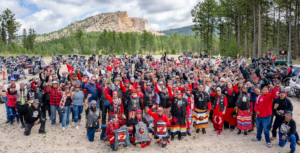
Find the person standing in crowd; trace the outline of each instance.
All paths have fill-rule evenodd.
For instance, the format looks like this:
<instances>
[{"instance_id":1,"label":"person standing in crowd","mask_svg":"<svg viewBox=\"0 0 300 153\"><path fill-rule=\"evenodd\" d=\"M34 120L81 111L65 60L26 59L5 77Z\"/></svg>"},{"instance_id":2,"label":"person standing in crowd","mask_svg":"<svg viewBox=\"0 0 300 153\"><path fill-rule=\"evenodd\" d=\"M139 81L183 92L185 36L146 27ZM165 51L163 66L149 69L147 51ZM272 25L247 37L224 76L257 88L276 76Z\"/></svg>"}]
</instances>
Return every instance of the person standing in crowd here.
<instances>
[{"instance_id":1,"label":"person standing in crowd","mask_svg":"<svg viewBox=\"0 0 300 153\"><path fill-rule=\"evenodd\" d=\"M275 120L272 129L272 137L269 139L272 141L276 139L277 134L277 130L280 126L284 120L285 118L284 114L288 111L293 111L293 106L290 100L286 97L286 93L284 89L280 89L279 93L279 97L274 99L273 102L273 115L275 116Z\"/></svg>"},{"instance_id":2,"label":"person standing in crowd","mask_svg":"<svg viewBox=\"0 0 300 153\"><path fill-rule=\"evenodd\" d=\"M214 97L213 108L213 118L214 132L217 132L219 137L221 134L223 127L224 122L223 117L224 114L225 116L226 109L228 105L226 96L224 94L223 95L220 87L217 87L216 92L217 93L211 92L211 96Z\"/></svg>"},{"instance_id":3,"label":"person standing in crowd","mask_svg":"<svg viewBox=\"0 0 300 153\"><path fill-rule=\"evenodd\" d=\"M151 85L153 85L149 82L146 83L142 82L142 84L141 88L144 93L144 106L148 106L150 109L152 106L156 101L157 97L155 89L151 88ZM146 85L146 89L144 89L145 83Z\"/></svg>"},{"instance_id":4,"label":"person standing in crowd","mask_svg":"<svg viewBox=\"0 0 300 153\"><path fill-rule=\"evenodd\" d=\"M258 97L255 103L255 107L254 109L257 115L256 121L257 123L257 136L254 138L252 138L252 141L259 141L261 140L261 136L263 130L264 132L265 138L267 146L271 149L272 145L269 134L271 120L272 112L272 108L273 100L276 94L274 90L270 93L269 94L269 90L267 86L264 86L262 90L262 94ZM273 86L271 85L270 84L270 88L273 89Z\"/></svg>"},{"instance_id":5,"label":"person standing in crowd","mask_svg":"<svg viewBox=\"0 0 300 153\"><path fill-rule=\"evenodd\" d=\"M39 134L46 134L45 127L45 118L42 118L41 109L40 111L39 105L39 101L38 99L34 99L32 105L31 102L30 101L26 103L24 108L25 114L25 128L24 135L28 136L29 135L30 135L32 127L40 123L41 125L39 129ZM28 105L30 105L31 103L31 106Z\"/></svg>"},{"instance_id":6,"label":"person standing in crowd","mask_svg":"<svg viewBox=\"0 0 300 153\"><path fill-rule=\"evenodd\" d=\"M250 98L251 98L249 93L247 92L248 88L247 85L243 85L242 90L243 91L239 91L238 96L236 103L237 108L238 106L237 124L237 128L239 129L238 134L241 134L241 131L244 131L244 135L246 135L248 134L247 131L252 129L251 112L252 114L252 104Z\"/></svg>"},{"instance_id":7,"label":"person standing in crowd","mask_svg":"<svg viewBox=\"0 0 300 153\"><path fill-rule=\"evenodd\" d=\"M236 104L236 99L238 92L237 86L231 83L232 82L227 82L227 88L224 88L222 91L222 95L223 93L226 97L228 106L227 106L224 117L224 129L229 129L230 127L230 131L232 131L234 130L236 126L237 120L233 115L235 113L236 109L235 106L236 108L235 102ZM234 82L236 82L235 80Z\"/></svg>"},{"instance_id":8,"label":"person standing in crowd","mask_svg":"<svg viewBox=\"0 0 300 153\"><path fill-rule=\"evenodd\" d=\"M65 125L69 127L71 127L69 119L70 117L71 108L73 103L72 95L71 90L73 89L68 86L65 86L64 90L66 91L62 92L62 97L59 105L61 110L62 116L62 128L63 132L65 129Z\"/></svg>"},{"instance_id":9,"label":"person standing in crowd","mask_svg":"<svg viewBox=\"0 0 300 153\"><path fill-rule=\"evenodd\" d=\"M94 100L90 101L90 106L88 106L89 97L90 98L93 96L90 94L88 94L87 98L85 100L84 105L84 109L86 113L86 120L87 136L89 141L92 142L94 141L95 132L101 132L101 122L100 109L96 107L97 105L96 101Z\"/></svg>"},{"instance_id":10,"label":"person standing in crowd","mask_svg":"<svg viewBox=\"0 0 300 153\"><path fill-rule=\"evenodd\" d=\"M23 83L20 84L20 88L19 92L17 91L16 90L17 94L17 99L16 108L18 112L20 120L22 125L21 128L25 128L24 120L25 118L25 105L27 102L29 98L28 97L28 92L26 88L25 89L25 84Z\"/></svg>"},{"instance_id":11,"label":"person standing in crowd","mask_svg":"<svg viewBox=\"0 0 300 153\"><path fill-rule=\"evenodd\" d=\"M7 97L7 103L9 115L9 120L11 125L13 125L13 120L15 115L17 117L17 121L19 124L19 116L16 112L16 108L17 96L17 92L15 92L16 90L16 86L17 85L13 84L8 87L6 92L2 92L2 90L0 90L0 95L5 96L3 97ZM11 94L8 93L13 93Z\"/></svg>"},{"instance_id":12,"label":"person standing in crowd","mask_svg":"<svg viewBox=\"0 0 300 153\"><path fill-rule=\"evenodd\" d=\"M74 121L77 131L79 128L78 124L79 126L81 123L81 116L83 109L84 95L84 94L80 89L80 85L76 84L78 85L75 85L75 90L73 93L72 91L73 106Z\"/></svg>"},{"instance_id":13,"label":"person standing in crowd","mask_svg":"<svg viewBox=\"0 0 300 153\"><path fill-rule=\"evenodd\" d=\"M100 108L100 106L99 102L97 102L98 98L98 91L96 87L96 77L94 76L92 76L90 80L91 81L86 84L84 83L88 80L84 79L83 78L82 89L85 89L86 91L86 95L90 94L93 95L89 98L88 102L89 107L91 102L93 100L95 100L97 103L97 109L98 108Z\"/></svg>"},{"instance_id":14,"label":"person standing in crowd","mask_svg":"<svg viewBox=\"0 0 300 153\"><path fill-rule=\"evenodd\" d=\"M52 84L52 86L49 85L49 83L47 83L44 89L45 94L46 93L49 93L50 102L51 116L51 126L55 126L56 122L56 111L57 111L59 115L59 120L61 124L62 120L62 114L61 110L59 106L61 99L61 90L59 88L58 83L57 81L53 81Z\"/></svg>"},{"instance_id":15,"label":"person standing in crowd","mask_svg":"<svg viewBox=\"0 0 300 153\"><path fill-rule=\"evenodd\" d=\"M205 134L206 132L206 130L204 130L208 127L208 123L209 113L211 109L211 107L210 96L205 92L204 91L204 86L202 85L200 85L198 89L199 89L197 93L195 93L195 108L193 114L193 125L196 130L196 134L200 132L200 129L202 129L202 133Z\"/></svg>"},{"instance_id":16,"label":"person standing in crowd","mask_svg":"<svg viewBox=\"0 0 300 153\"><path fill-rule=\"evenodd\" d=\"M182 98L182 93L179 91L178 90L176 97L171 96L172 98L171 115L173 116L171 124L171 141L174 140L175 135L178 135L178 140L182 140L182 136L186 136L186 131L187 131L185 119L186 119L186 108L189 104L187 100L188 99Z\"/></svg>"}]
</instances>

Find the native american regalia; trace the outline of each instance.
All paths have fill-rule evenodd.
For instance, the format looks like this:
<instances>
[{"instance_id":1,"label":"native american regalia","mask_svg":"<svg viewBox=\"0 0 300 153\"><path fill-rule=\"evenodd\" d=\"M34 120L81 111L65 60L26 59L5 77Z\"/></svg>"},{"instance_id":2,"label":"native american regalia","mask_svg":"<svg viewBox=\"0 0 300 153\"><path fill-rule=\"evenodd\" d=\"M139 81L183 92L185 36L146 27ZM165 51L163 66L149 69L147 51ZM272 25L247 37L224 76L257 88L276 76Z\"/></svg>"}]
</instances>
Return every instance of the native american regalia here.
<instances>
[{"instance_id":1,"label":"native american regalia","mask_svg":"<svg viewBox=\"0 0 300 153\"><path fill-rule=\"evenodd\" d=\"M115 142L115 130L119 129L119 128L127 122L125 121L127 120L123 119L115 123L111 120L108 124L105 132L105 135L108 135L108 141L111 143L109 144L114 144Z\"/></svg>"},{"instance_id":2,"label":"native american regalia","mask_svg":"<svg viewBox=\"0 0 300 153\"><path fill-rule=\"evenodd\" d=\"M143 148L148 145L150 145L150 139L148 131L148 128L149 124L146 119L142 117L140 118L134 117L136 118L130 118L126 123L128 127L131 126L133 126L133 134L131 138L131 142L135 144L141 144L139 145ZM141 122L143 123L145 124L141 124ZM137 136L139 137L136 137Z\"/></svg>"},{"instance_id":3,"label":"native american regalia","mask_svg":"<svg viewBox=\"0 0 300 153\"><path fill-rule=\"evenodd\" d=\"M187 100L184 98L179 99L174 97L172 100L171 114L173 117L171 124L171 132L172 136L179 134L181 136L186 136L186 129L187 131L185 119L186 117L186 108L189 104Z\"/></svg>"},{"instance_id":4,"label":"native american regalia","mask_svg":"<svg viewBox=\"0 0 300 153\"><path fill-rule=\"evenodd\" d=\"M117 114L118 114L119 119L122 119L122 114L124 113L124 109L123 104L121 98L114 99L109 95L107 93L107 89L105 89L105 93L106 99L110 102L109 115L109 120L110 120L112 115Z\"/></svg>"},{"instance_id":5,"label":"native american regalia","mask_svg":"<svg viewBox=\"0 0 300 153\"><path fill-rule=\"evenodd\" d=\"M172 117L170 112L171 108L171 103L170 94L168 93L164 93L158 89L157 84L157 82L155 82L155 88L157 93L158 93L160 101L159 103L160 104L158 105L164 109L163 113L164 111L164 115L166 115L170 120Z\"/></svg>"},{"instance_id":6,"label":"native american regalia","mask_svg":"<svg viewBox=\"0 0 300 153\"><path fill-rule=\"evenodd\" d=\"M250 112L252 112L252 103L250 101L250 93L240 92L237 99L236 106L239 108L237 118L237 128L243 131L247 130L251 130L252 128L252 121Z\"/></svg>"},{"instance_id":7,"label":"native american regalia","mask_svg":"<svg viewBox=\"0 0 300 153\"><path fill-rule=\"evenodd\" d=\"M195 129L207 128L208 126L209 113L207 112L211 110L211 104L209 96L206 92L197 92L195 95L195 107L193 115L193 125Z\"/></svg>"},{"instance_id":8,"label":"native american regalia","mask_svg":"<svg viewBox=\"0 0 300 153\"><path fill-rule=\"evenodd\" d=\"M235 106L236 99L238 92L237 86L235 85L231 90L227 88L226 88L222 90L222 94L224 94L226 96L228 104L228 108L227 106L226 111L224 117L224 128L229 128L229 124L230 124L230 128L233 129L236 125L237 121L236 117L233 117L235 112L234 112L235 110L234 109L236 105Z\"/></svg>"},{"instance_id":9,"label":"native american regalia","mask_svg":"<svg viewBox=\"0 0 300 153\"><path fill-rule=\"evenodd\" d=\"M193 113L195 106L194 95L192 94L188 95L187 93L184 93L183 97L185 100L186 98L189 104L186 109L187 113L186 114L186 119L187 131L190 131L190 127L193 125L192 120Z\"/></svg>"},{"instance_id":10,"label":"native american regalia","mask_svg":"<svg viewBox=\"0 0 300 153\"><path fill-rule=\"evenodd\" d=\"M215 100L213 104L213 123L215 131L222 132L223 122L224 124L223 115L224 107L228 106L227 105L227 99L225 95L221 94L221 96L217 95L215 95Z\"/></svg>"}]
</instances>

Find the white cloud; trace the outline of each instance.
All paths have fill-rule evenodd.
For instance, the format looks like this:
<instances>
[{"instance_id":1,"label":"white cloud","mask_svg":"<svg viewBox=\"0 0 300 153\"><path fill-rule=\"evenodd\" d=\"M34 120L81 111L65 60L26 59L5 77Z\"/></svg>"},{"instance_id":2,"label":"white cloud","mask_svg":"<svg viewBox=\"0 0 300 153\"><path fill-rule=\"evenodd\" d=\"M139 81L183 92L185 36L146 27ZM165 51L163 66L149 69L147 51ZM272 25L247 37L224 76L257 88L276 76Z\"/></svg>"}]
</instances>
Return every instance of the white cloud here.
<instances>
[{"instance_id":1,"label":"white cloud","mask_svg":"<svg viewBox=\"0 0 300 153\"><path fill-rule=\"evenodd\" d=\"M32 4L37 6L40 10L21 19L18 20L23 24L20 34L23 28L33 28L39 33L47 33L63 28L72 22L76 21L101 13L105 10L106 12L127 11L130 17L141 17L147 19L149 24L150 29L155 30L161 30L180 27L190 25L192 24L192 18L190 14L191 10L196 5L199 0L176 0L178 1L170 0L150 0L152 1L144 0L113 0L115 1L107 0L23 0L28 4ZM16 10L16 14L20 14L22 12L26 12L27 8L21 7L17 0L1 0L0 5L0 11L1 9L1 1L12 1L14 5L7 6L9 7L13 7L17 6L20 10Z\"/></svg>"},{"instance_id":2,"label":"white cloud","mask_svg":"<svg viewBox=\"0 0 300 153\"><path fill-rule=\"evenodd\" d=\"M9 9L17 16L15 17L21 17L28 14L29 12L30 14L30 10L24 7L21 7L18 2L19 1L13 0L0 0L0 11L1 13L8 8Z\"/></svg>"}]
</instances>

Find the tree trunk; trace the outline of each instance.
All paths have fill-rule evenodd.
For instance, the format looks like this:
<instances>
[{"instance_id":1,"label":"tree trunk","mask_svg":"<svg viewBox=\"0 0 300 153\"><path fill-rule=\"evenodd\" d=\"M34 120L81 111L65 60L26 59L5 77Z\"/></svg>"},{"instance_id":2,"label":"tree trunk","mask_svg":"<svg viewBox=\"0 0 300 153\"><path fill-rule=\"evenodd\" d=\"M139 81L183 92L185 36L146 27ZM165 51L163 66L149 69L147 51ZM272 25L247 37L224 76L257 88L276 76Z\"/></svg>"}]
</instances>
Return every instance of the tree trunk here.
<instances>
[{"instance_id":1,"label":"tree trunk","mask_svg":"<svg viewBox=\"0 0 300 153\"><path fill-rule=\"evenodd\" d=\"M258 31L258 57L262 57L261 52L261 47L262 41L261 43L262 33L261 24L262 20L261 22L261 15L262 17L261 12L261 3L259 3L259 16Z\"/></svg>"},{"instance_id":2,"label":"tree trunk","mask_svg":"<svg viewBox=\"0 0 300 153\"><path fill-rule=\"evenodd\" d=\"M294 12L295 12L294 19L294 24L295 22L294 27L294 54L293 59L296 60L297 56L297 18L296 14L297 10L297 6L298 0L296 3L296 8Z\"/></svg>"},{"instance_id":3,"label":"tree trunk","mask_svg":"<svg viewBox=\"0 0 300 153\"><path fill-rule=\"evenodd\" d=\"M279 41L280 33L279 35L280 31L280 12L281 14L280 9L279 7L278 19L277 24L277 42L276 51L276 55L279 56Z\"/></svg>"},{"instance_id":4,"label":"tree trunk","mask_svg":"<svg viewBox=\"0 0 300 153\"><path fill-rule=\"evenodd\" d=\"M290 5L289 12L289 16L288 20L289 24L289 33L288 38L289 36L288 43L289 47L288 48L288 65L290 65L291 56L290 58L291 54L291 44L292 46L291 41L291 21L292 23L291 16L291 3Z\"/></svg>"},{"instance_id":5,"label":"tree trunk","mask_svg":"<svg viewBox=\"0 0 300 153\"><path fill-rule=\"evenodd\" d=\"M275 29L276 22L275 18L276 20L276 14L275 16L276 11L274 6L274 17L273 30L273 38L272 42L273 46L272 44L273 48L275 45L275 32L276 30L275 31L276 27Z\"/></svg>"},{"instance_id":6,"label":"tree trunk","mask_svg":"<svg viewBox=\"0 0 300 153\"><path fill-rule=\"evenodd\" d=\"M253 42L253 50L252 57L255 58L256 56L256 17L255 13L256 9L256 0L254 0L253 7L254 12L253 10L254 16L253 14L254 22L254 26L253 33L254 37Z\"/></svg>"},{"instance_id":7,"label":"tree trunk","mask_svg":"<svg viewBox=\"0 0 300 153\"><path fill-rule=\"evenodd\" d=\"M238 13L238 39L237 37L238 41L238 46L241 47L240 32L241 34L241 20L240 13Z\"/></svg>"},{"instance_id":8,"label":"tree trunk","mask_svg":"<svg viewBox=\"0 0 300 153\"><path fill-rule=\"evenodd\" d=\"M248 40L247 39L248 35L248 31L246 27L245 32L245 43L244 41L245 45L244 48L245 46L244 53L244 57L247 57L247 54L248 50L247 52L248 45L247 47ZM246 6L247 7L246 14L246 25L248 25L248 7ZM246 4L247 6L247 3Z\"/></svg>"}]
</instances>

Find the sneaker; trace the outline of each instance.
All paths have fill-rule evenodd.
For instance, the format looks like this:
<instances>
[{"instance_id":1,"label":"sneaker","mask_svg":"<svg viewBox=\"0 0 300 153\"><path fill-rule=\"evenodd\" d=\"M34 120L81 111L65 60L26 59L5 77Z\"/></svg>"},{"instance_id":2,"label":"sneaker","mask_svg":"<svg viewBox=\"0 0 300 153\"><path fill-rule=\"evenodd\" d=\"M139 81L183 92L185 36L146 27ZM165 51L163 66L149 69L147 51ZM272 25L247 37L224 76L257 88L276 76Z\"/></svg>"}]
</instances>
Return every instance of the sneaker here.
<instances>
[{"instance_id":1,"label":"sneaker","mask_svg":"<svg viewBox=\"0 0 300 153\"><path fill-rule=\"evenodd\" d=\"M51 124L51 127L55 127L55 124Z\"/></svg>"},{"instance_id":2,"label":"sneaker","mask_svg":"<svg viewBox=\"0 0 300 153\"><path fill-rule=\"evenodd\" d=\"M66 126L70 128L72 127L69 123L69 125Z\"/></svg>"},{"instance_id":3,"label":"sneaker","mask_svg":"<svg viewBox=\"0 0 300 153\"><path fill-rule=\"evenodd\" d=\"M288 153L295 153L295 150L292 150Z\"/></svg>"},{"instance_id":4,"label":"sneaker","mask_svg":"<svg viewBox=\"0 0 300 153\"><path fill-rule=\"evenodd\" d=\"M247 132L253 132L255 130L252 129Z\"/></svg>"},{"instance_id":5,"label":"sneaker","mask_svg":"<svg viewBox=\"0 0 300 153\"><path fill-rule=\"evenodd\" d=\"M244 135L248 135L248 134L245 130Z\"/></svg>"},{"instance_id":6,"label":"sneaker","mask_svg":"<svg viewBox=\"0 0 300 153\"><path fill-rule=\"evenodd\" d=\"M276 139L276 137L271 137L270 140L272 141Z\"/></svg>"},{"instance_id":7,"label":"sneaker","mask_svg":"<svg viewBox=\"0 0 300 153\"><path fill-rule=\"evenodd\" d=\"M220 133L219 131L218 136L221 136L221 132Z\"/></svg>"},{"instance_id":8,"label":"sneaker","mask_svg":"<svg viewBox=\"0 0 300 153\"><path fill-rule=\"evenodd\" d=\"M18 119L17 124L20 124L20 121Z\"/></svg>"},{"instance_id":9,"label":"sneaker","mask_svg":"<svg viewBox=\"0 0 300 153\"><path fill-rule=\"evenodd\" d=\"M79 128L80 127L76 126L76 130L79 130Z\"/></svg>"},{"instance_id":10,"label":"sneaker","mask_svg":"<svg viewBox=\"0 0 300 153\"><path fill-rule=\"evenodd\" d=\"M267 145L270 149L272 147L272 143L271 142L267 142L266 146Z\"/></svg>"},{"instance_id":11,"label":"sneaker","mask_svg":"<svg viewBox=\"0 0 300 153\"><path fill-rule=\"evenodd\" d=\"M300 145L300 141L297 141L296 144Z\"/></svg>"},{"instance_id":12,"label":"sneaker","mask_svg":"<svg viewBox=\"0 0 300 153\"><path fill-rule=\"evenodd\" d=\"M10 120L8 120L5 122L6 124L10 123Z\"/></svg>"},{"instance_id":13,"label":"sneaker","mask_svg":"<svg viewBox=\"0 0 300 153\"><path fill-rule=\"evenodd\" d=\"M44 130L43 132L39 131L39 134L46 134L46 132Z\"/></svg>"},{"instance_id":14,"label":"sneaker","mask_svg":"<svg viewBox=\"0 0 300 153\"><path fill-rule=\"evenodd\" d=\"M65 127L62 127L63 132L65 129Z\"/></svg>"},{"instance_id":15,"label":"sneaker","mask_svg":"<svg viewBox=\"0 0 300 153\"><path fill-rule=\"evenodd\" d=\"M219 132L217 130L213 130L213 132Z\"/></svg>"},{"instance_id":16,"label":"sneaker","mask_svg":"<svg viewBox=\"0 0 300 153\"><path fill-rule=\"evenodd\" d=\"M261 141L255 137L250 140L254 141Z\"/></svg>"}]
</instances>

